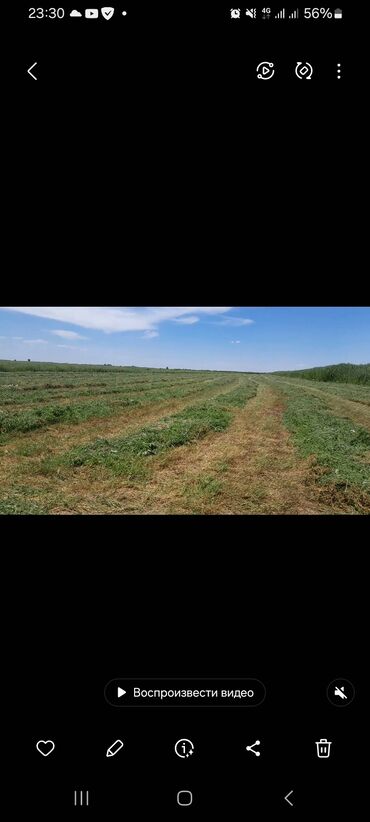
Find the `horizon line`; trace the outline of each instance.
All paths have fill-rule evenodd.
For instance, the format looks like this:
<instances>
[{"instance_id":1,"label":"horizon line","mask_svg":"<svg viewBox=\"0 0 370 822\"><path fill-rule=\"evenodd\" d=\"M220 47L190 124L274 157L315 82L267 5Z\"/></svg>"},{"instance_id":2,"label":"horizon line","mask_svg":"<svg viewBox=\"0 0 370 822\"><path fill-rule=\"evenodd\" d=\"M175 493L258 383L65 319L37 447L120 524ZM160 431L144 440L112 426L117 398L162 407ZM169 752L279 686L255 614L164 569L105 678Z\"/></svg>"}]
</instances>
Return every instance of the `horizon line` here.
<instances>
[{"instance_id":1,"label":"horizon line","mask_svg":"<svg viewBox=\"0 0 370 822\"><path fill-rule=\"evenodd\" d=\"M187 371L198 372L205 371L210 372L223 373L276 374L286 371L295 372L305 371L317 368L325 368L342 365L369 366L370 363L364 362L359 363L347 362L329 363L325 365L320 365L306 366L302 368L281 368L274 371L268 370L252 370L230 369L200 368L157 366L152 366L127 364L95 363L72 362L64 361L63 362L48 360L36 360L28 359L24 360L0 358L0 363L13 363L36 364L63 366L76 366L93 368L97 367L101 368L124 369L134 368L138 369L153 370Z\"/></svg>"}]
</instances>

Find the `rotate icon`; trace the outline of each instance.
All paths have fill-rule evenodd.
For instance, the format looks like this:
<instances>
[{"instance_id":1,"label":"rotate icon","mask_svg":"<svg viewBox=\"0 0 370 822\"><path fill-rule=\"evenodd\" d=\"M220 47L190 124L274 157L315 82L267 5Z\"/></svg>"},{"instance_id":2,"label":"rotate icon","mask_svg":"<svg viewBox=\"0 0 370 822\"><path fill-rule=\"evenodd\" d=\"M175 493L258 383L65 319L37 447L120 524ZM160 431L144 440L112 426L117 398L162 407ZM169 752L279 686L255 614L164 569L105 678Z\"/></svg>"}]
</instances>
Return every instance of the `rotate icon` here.
<instances>
[{"instance_id":1,"label":"rotate icon","mask_svg":"<svg viewBox=\"0 0 370 822\"><path fill-rule=\"evenodd\" d=\"M300 79L305 79L307 80L312 78L313 72L313 67L311 63L305 62L306 63L301 62L297 62L295 70L296 76Z\"/></svg>"}]
</instances>

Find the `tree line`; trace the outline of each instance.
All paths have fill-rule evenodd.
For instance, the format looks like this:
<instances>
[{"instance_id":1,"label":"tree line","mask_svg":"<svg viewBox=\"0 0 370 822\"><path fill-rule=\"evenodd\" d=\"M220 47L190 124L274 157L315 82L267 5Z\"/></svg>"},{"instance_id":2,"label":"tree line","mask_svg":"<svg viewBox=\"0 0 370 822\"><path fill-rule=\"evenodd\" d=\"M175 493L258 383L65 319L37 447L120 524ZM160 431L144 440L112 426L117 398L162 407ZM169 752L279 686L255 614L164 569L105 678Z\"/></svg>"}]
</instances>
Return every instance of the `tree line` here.
<instances>
[{"instance_id":1,"label":"tree line","mask_svg":"<svg viewBox=\"0 0 370 822\"><path fill-rule=\"evenodd\" d=\"M370 384L370 363L357 365L349 363L338 364L293 371L285 371L273 372L277 375L312 380L328 382L340 382L366 385Z\"/></svg>"}]
</instances>

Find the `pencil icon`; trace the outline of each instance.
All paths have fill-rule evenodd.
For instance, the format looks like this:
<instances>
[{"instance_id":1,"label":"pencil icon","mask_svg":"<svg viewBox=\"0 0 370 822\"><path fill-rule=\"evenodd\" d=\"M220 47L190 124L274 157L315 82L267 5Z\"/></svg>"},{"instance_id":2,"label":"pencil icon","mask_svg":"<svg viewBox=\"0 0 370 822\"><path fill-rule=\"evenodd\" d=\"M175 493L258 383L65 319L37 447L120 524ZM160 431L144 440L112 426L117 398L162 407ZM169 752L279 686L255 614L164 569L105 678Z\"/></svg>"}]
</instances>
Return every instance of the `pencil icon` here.
<instances>
[{"instance_id":1,"label":"pencil icon","mask_svg":"<svg viewBox=\"0 0 370 822\"><path fill-rule=\"evenodd\" d=\"M108 749L106 753L107 758L108 757L112 757L116 755L123 747L124 743L121 740L117 739Z\"/></svg>"}]
</instances>

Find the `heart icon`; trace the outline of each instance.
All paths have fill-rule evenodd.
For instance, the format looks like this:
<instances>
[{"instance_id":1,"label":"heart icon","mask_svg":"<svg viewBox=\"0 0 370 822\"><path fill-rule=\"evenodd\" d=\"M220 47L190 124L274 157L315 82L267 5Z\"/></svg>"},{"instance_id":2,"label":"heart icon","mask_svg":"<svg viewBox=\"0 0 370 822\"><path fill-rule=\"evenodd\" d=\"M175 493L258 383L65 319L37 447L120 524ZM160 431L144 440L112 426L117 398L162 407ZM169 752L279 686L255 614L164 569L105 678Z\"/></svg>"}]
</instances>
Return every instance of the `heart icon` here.
<instances>
[{"instance_id":1,"label":"heart icon","mask_svg":"<svg viewBox=\"0 0 370 822\"><path fill-rule=\"evenodd\" d=\"M55 747L55 745L53 741L49 740L45 741L46 740L39 740L36 745L36 747L40 754L45 757L49 755L54 751Z\"/></svg>"},{"instance_id":2,"label":"heart icon","mask_svg":"<svg viewBox=\"0 0 370 822\"><path fill-rule=\"evenodd\" d=\"M110 7L105 7L100 9L103 17L107 20L111 19L114 13L114 8Z\"/></svg>"}]
</instances>

